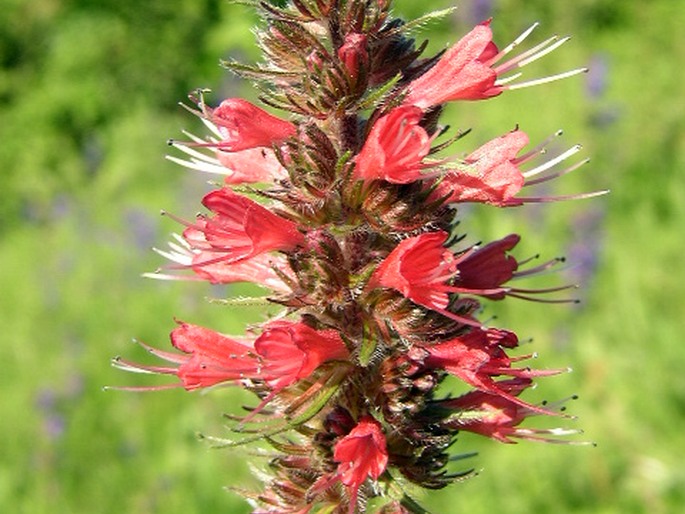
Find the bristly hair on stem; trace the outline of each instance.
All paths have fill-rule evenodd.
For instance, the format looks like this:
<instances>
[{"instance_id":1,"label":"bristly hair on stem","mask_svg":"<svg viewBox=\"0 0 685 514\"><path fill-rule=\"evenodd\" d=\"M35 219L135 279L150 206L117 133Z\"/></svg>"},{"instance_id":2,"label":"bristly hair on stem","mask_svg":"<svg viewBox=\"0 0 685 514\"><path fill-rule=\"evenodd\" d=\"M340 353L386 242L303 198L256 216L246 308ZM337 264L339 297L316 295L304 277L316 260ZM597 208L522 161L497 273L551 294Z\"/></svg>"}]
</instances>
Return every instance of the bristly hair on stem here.
<instances>
[{"instance_id":1,"label":"bristly hair on stem","mask_svg":"<svg viewBox=\"0 0 685 514\"><path fill-rule=\"evenodd\" d=\"M529 428L529 417L550 416L564 424L576 420L565 413L565 401L533 404L525 395L540 379L567 372L570 368L534 369L530 364L538 354L519 351L520 337L481 315L486 303L514 298L532 301L538 306L574 302L563 293L577 286L554 283L531 288L524 283L532 275L552 276L564 258L554 258L535 265L532 258L517 258L518 233L476 244L458 207L475 202L498 208L600 196L604 191L558 196L524 196L520 190L564 176L586 164L588 159L577 160L581 144L544 160L547 144L561 132L528 149L529 137L519 126L476 148L468 136L478 128L454 132L439 119L451 102L505 99L510 90L548 83L583 72L582 68L520 83L518 70L552 54L569 40L553 36L522 50L537 23L500 50L494 41L495 20L482 22L447 50L426 57L427 40L417 45L411 34L453 10L447 8L407 22L392 15L392 0L234 0L257 10L261 22L256 34L263 61L254 64L226 61L222 66L257 85L261 107L241 98L225 98L214 107L205 100L206 89L193 92L187 109L206 126L207 135L183 131L183 140L169 139L172 163L218 177L214 189L201 198L202 211L191 221L163 211L180 226L167 245L153 250L169 263L143 276L165 280L194 280L217 284L250 283L261 287L261 297L210 298L210 304L264 306L264 320L236 335L178 320L170 335L173 352L139 343L157 363L139 363L118 356L111 363L124 371L165 376L167 382L111 388L130 392L181 388L190 391L237 387L253 394L254 402L225 413L230 435L202 435L212 446L229 449L262 440L269 447L253 453L265 463L254 468L262 489L241 492L257 514L350 514L375 511L379 514L427 514L411 494L412 488L439 489L474 475L461 461L475 454L460 449L457 433L465 430L506 444L526 440L580 445L578 428ZM454 397L448 376L460 381L464 392Z\"/></svg>"}]
</instances>

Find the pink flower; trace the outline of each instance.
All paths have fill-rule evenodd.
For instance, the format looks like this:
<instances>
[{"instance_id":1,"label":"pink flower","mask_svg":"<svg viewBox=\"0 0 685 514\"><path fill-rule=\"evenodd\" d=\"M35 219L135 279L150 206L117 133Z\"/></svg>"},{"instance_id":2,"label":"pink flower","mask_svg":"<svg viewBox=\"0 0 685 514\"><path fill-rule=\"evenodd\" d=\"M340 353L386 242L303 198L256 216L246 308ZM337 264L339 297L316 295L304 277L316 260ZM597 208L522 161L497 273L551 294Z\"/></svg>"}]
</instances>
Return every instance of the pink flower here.
<instances>
[{"instance_id":1,"label":"pink flower","mask_svg":"<svg viewBox=\"0 0 685 514\"><path fill-rule=\"evenodd\" d=\"M245 197L235 193L228 187L208 193L203 199L203 205L214 213L212 217L199 216L194 224L190 225L182 234L192 249L207 252L207 261L193 263L194 268L221 262L237 262L269 251L290 251L304 243L304 236L298 231L295 223L273 213L265 207Z\"/></svg>"},{"instance_id":2,"label":"pink flower","mask_svg":"<svg viewBox=\"0 0 685 514\"><path fill-rule=\"evenodd\" d=\"M497 55L498 51L492 40L492 33L488 21L478 25L445 53L433 67L409 84L409 92L403 103L427 109L448 101L461 100L475 100L489 98L500 94L504 88L495 85L497 73L490 65L488 61Z\"/></svg>"},{"instance_id":3,"label":"pink flower","mask_svg":"<svg viewBox=\"0 0 685 514\"><path fill-rule=\"evenodd\" d=\"M389 182L403 184L415 181L421 178L421 171L425 166L422 161L428 154L430 150L431 139L426 132L419 124L423 115L422 111L417 107L406 105L394 109L377 120L373 125L362 149L355 159L354 177L359 180L385 180Z\"/></svg>"},{"instance_id":4,"label":"pink flower","mask_svg":"<svg viewBox=\"0 0 685 514\"><path fill-rule=\"evenodd\" d=\"M189 264L198 277L213 284L227 284L239 282L249 282L267 287L278 292L290 292L290 288L284 283L281 276L274 270L278 269L283 275L291 276L292 272L284 258L278 256L261 254L246 260L235 262L216 261L216 254L211 252L199 252L193 255Z\"/></svg>"},{"instance_id":5,"label":"pink flower","mask_svg":"<svg viewBox=\"0 0 685 514\"><path fill-rule=\"evenodd\" d=\"M297 134L295 124L276 117L247 101L239 98L225 99L216 109L206 108L208 120L216 126L223 137L221 141L210 146L215 146L221 150L233 152L259 147L269 147Z\"/></svg>"},{"instance_id":6,"label":"pink flower","mask_svg":"<svg viewBox=\"0 0 685 514\"><path fill-rule=\"evenodd\" d=\"M334 459L338 464L338 474L342 483L350 490L351 494L349 512L353 513L356 507L358 492L361 485L369 478L377 480L384 471L388 463L388 455L385 438L380 424L370 416L363 416L352 430L335 444L334 451Z\"/></svg>"},{"instance_id":7,"label":"pink flower","mask_svg":"<svg viewBox=\"0 0 685 514\"><path fill-rule=\"evenodd\" d=\"M446 202L450 203L463 202L477 202L503 206L521 205L523 202L514 198L524 185L525 179L518 165L523 161L516 158L517 154L528 144L529 140L525 132L518 130L514 130L487 143L469 155L465 160L467 168L452 171L446 175L438 186L436 195L447 197Z\"/></svg>"},{"instance_id":8,"label":"pink flower","mask_svg":"<svg viewBox=\"0 0 685 514\"><path fill-rule=\"evenodd\" d=\"M259 182L272 182L276 179L283 179L288 177L287 171L280 163L271 149L263 148L252 148L236 152L228 152L220 150L216 151L216 158L221 166L231 171L226 176L224 180L226 184L254 183Z\"/></svg>"},{"instance_id":9,"label":"pink flower","mask_svg":"<svg viewBox=\"0 0 685 514\"><path fill-rule=\"evenodd\" d=\"M501 77L506 73L531 63L548 54L570 39L554 36L526 51L499 64L500 60L521 44L539 24L535 23L513 42L500 51L494 43L489 19L476 27L442 55L434 66L409 84L404 104L415 105L425 110L449 101L487 99L498 95L505 90L517 89L550 82L586 72L587 68L580 68L550 76L524 82L512 83L520 74L507 77Z\"/></svg>"},{"instance_id":10,"label":"pink flower","mask_svg":"<svg viewBox=\"0 0 685 514\"><path fill-rule=\"evenodd\" d=\"M291 292L287 284L289 279L294 280L293 274L285 257L276 255L262 254L249 258L233 262L222 260L216 252L201 250L193 247L186 239L174 234L176 240L169 243L170 251L153 249L158 253L175 263L171 268L193 269L195 276L187 276L161 273L161 269L154 273L145 273L145 277L166 280L206 280L213 284L227 284L239 282L251 282L271 289L278 292ZM186 229L186 236L191 242L194 238L200 247L205 243L202 234L198 232L193 235L193 229Z\"/></svg>"}]
</instances>

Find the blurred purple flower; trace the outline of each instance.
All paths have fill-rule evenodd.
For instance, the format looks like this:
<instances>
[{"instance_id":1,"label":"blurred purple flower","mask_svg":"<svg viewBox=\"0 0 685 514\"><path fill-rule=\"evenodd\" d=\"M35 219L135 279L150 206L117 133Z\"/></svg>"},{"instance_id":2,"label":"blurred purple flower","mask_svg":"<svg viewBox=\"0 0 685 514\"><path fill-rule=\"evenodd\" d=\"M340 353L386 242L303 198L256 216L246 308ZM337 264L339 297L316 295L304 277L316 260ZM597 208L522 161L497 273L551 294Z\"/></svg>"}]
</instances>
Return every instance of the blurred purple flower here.
<instances>
[{"instance_id":1,"label":"blurred purple flower","mask_svg":"<svg viewBox=\"0 0 685 514\"><path fill-rule=\"evenodd\" d=\"M591 280L596 270L603 242L602 231L602 225L605 215L604 209L597 207L583 211L572 219L572 228L574 234L583 234L583 238L579 238L568 248L568 261L574 263L567 271L572 281L585 287Z\"/></svg>"},{"instance_id":2,"label":"blurred purple flower","mask_svg":"<svg viewBox=\"0 0 685 514\"><path fill-rule=\"evenodd\" d=\"M472 24L476 24L482 22L490 17L493 9L494 4L494 0L474 0L472 4L470 20Z\"/></svg>"},{"instance_id":3,"label":"blurred purple flower","mask_svg":"<svg viewBox=\"0 0 685 514\"><path fill-rule=\"evenodd\" d=\"M150 213L142 209L129 209L125 215L125 222L127 226L131 227L131 233L136 247L142 250L147 250L153 245L156 238L157 230L157 218L153 218Z\"/></svg>"},{"instance_id":4,"label":"blurred purple flower","mask_svg":"<svg viewBox=\"0 0 685 514\"><path fill-rule=\"evenodd\" d=\"M595 99L603 96L606 91L608 80L608 73L609 67L608 58L602 54L595 54L590 61L589 70L586 76L586 93L590 98Z\"/></svg>"}]
</instances>

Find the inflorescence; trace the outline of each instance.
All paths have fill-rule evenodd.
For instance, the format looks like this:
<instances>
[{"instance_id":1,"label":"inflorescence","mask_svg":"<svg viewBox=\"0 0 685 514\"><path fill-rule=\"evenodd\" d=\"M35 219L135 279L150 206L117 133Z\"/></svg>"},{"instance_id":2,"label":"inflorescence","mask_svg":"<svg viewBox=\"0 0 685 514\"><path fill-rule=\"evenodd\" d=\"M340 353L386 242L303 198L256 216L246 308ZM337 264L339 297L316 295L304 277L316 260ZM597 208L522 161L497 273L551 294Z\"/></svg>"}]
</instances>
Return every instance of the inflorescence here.
<instances>
[{"instance_id":1,"label":"inflorescence","mask_svg":"<svg viewBox=\"0 0 685 514\"><path fill-rule=\"evenodd\" d=\"M262 439L270 448L261 491L243 492L258 513L366 513L368 500L376 498L377 512L392 514L426 512L405 492L407 482L428 489L441 488L472 473L453 469L455 437L464 430L509 443L522 439L558 442L579 430L521 428L528 417L542 415L564 417L562 404L531 404L522 397L538 378L563 373L566 369L533 369L527 362L533 355L512 355L519 345L517 334L479 321L481 302L517 298L556 303L570 301L563 286L537 290L518 287L513 280L549 270L562 260L556 259L534 266L511 255L521 238L516 233L486 244L467 245L456 220L460 203L478 203L501 207L596 196L604 191L560 197L539 196L527 189L575 170L588 160L574 161L580 145L552 157L544 155L550 139L530 148L527 134L517 127L461 157L439 157L466 134L449 135L438 119L446 103L492 99L512 89L541 84L582 73L584 68L522 82L519 69L559 48L569 38L552 37L526 50L520 50L537 24L500 51L495 45L489 20L480 24L449 49L433 57L422 57L426 44L416 45L410 31L445 11L408 23L391 16L391 0L290 0L283 6L254 0L263 25L256 34L265 60L256 66L226 61L225 68L258 84L263 105L284 113L278 116L240 98L225 99L214 108L206 102L207 91L193 92L190 110L208 127L207 137L186 133L183 140L169 141L178 152L168 158L184 167L221 176L224 183L201 199L206 212L189 221L170 215L183 227L166 249L155 250L171 262L150 276L168 280L191 279L217 284L250 282L265 288L267 301L282 308L278 316L250 327L245 335L231 336L181 320L170 334L175 353L143 346L167 364L151 366L115 358L118 368L176 376L173 385L192 390L229 385L243 387L257 397L246 416L232 411L234 437L210 440L228 448ZM459 379L471 390L455 398L439 388L448 375Z\"/></svg>"}]
</instances>

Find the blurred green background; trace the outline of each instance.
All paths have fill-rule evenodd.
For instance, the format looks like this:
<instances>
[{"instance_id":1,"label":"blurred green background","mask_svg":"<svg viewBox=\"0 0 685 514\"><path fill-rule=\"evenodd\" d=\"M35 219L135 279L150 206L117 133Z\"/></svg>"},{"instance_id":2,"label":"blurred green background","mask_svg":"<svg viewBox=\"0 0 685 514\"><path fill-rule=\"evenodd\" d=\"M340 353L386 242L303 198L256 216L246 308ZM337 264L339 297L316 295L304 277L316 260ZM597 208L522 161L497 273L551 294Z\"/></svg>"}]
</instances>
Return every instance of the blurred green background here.
<instances>
[{"instance_id":1,"label":"blurred green background","mask_svg":"<svg viewBox=\"0 0 685 514\"><path fill-rule=\"evenodd\" d=\"M162 245L178 226L157 214L162 207L187 218L196 213L208 177L189 173L164 160L166 140L185 128L199 132L198 122L177 106L194 87L212 87L217 96L255 96L255 91L219 69L220 57L257 61L251 9L216 0L141 2L129 0L3 0L0 12L0 378L0 511L16 513L247 513L250 508L224 486L253 486L244 452L212 450L195 438L198 431L223 436L221 413L234 410L240 399L231 391L200 395L176 390L151 393L103 392L104 385L155 384L163 381L125 374L110 367L110 357L145 358L131 337L165 348L175 317L237 334L246 321L261 320L260 310L207 304L205 297L240 293L241 288L214 288L198 283L165 283L139 278L162 262L149 248ZM507 446L465 435L456 446L481 453L472 463L481 471L476 478L423 498L436 513L676 513L685 507L685 381L683 228L685 224L685 106L683 83L685 9L678 0L463 1L455 15L417 35L430 38L433 52L454 41L477 22L491 15L497 43L505 44L536 20L543 23L531 39L538 42L551 33L574 34L571 43L525 70L527 79L589 64L591 73L547 86L511 92L489 102L449 106L445 120L474 132L454 150L463 153L519 124L536 142L563 126L566 135L552 145L560 151L580 141L593 163L541 191L546 195L612 188L612 195L598 199L504 210L489 208L470 209L461 216L472 240L489 240L516 230L524 236L516 255L568 256L562 279L582 283L580 306L551 306L513 300L488 306L498 323L534 340L540 366L573 366L574 373L544 380L528 399L535 401L581 395L569 408L595 447L556 446L530 443ZM396 10L409 16L452 5L452 1L399 0Z\"/></svg>"}]
</instances>

